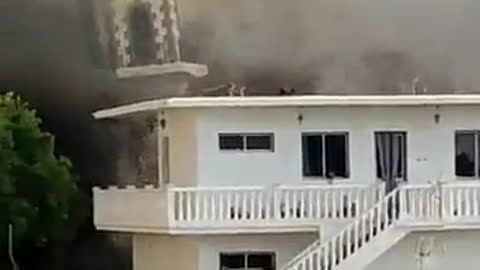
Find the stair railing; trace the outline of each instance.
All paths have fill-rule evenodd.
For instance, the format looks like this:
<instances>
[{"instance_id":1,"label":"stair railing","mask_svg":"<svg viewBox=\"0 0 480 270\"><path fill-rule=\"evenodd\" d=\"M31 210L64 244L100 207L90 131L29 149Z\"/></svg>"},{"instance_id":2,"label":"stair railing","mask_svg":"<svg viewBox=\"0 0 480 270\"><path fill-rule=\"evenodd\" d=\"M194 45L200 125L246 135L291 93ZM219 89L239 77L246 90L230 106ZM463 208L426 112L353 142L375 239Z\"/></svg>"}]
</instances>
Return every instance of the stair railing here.
<instances>
[{"instance_id":1,"label":"stair railing","mask_svg":"<svg viewBox=\"0 0 480 270\"><path fill-rule=\"evenodd\" d=\"M345 228L334 236L328 241L322 243L319 239L301 252L282 268L284 270L332 270L343 261L355 253L362 247L381 233L393 226L395 222L400 218L400 198L399 194L400 187L391 192L372 207L357 218Z\"/></svg>"}]
</instances>

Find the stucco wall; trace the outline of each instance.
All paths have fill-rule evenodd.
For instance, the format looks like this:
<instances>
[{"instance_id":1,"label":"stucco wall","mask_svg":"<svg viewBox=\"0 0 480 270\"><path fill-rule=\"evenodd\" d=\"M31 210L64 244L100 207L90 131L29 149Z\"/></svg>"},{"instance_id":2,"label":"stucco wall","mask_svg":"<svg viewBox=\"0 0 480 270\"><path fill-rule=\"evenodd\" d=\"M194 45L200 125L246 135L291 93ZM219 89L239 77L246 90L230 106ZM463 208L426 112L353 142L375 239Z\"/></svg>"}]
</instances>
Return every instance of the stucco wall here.
<instances>
[{"instance_id":1,"label":"stucco wall","mask_svg":"<svg viewBox=\"0 0 480 270\"><path fill-rule=\"evenodd\" d=\"M165 135L169 136L170 144L170 182L178 186L191 186L196 185L198 158L202 156L197 153L196 126L196 119L194 114L183 110L171 110L166 112L167 125Z\"/></svg>"},{"instance_id":2,"label":"stucco wall","mask_svg":"<svg viewBox=\"0 0 480 270\"><path fill-rule=\"evenodd\" d=\"M276 264L278 268L315 240L317 235L312 233L301 233L297 234L273 234L251 235L226 235L204 236L164 236L166 235L135 234L133 240L133 256L134 270L160 270L165 269L188 270L219 270L219 254L222 252L248 252L256 251L275 252L276 256Z\"/></svg>"},{"instance_id":3,"label":"stucco wall","mask_svg":"<svg viewBox=\"0 0 480 270\"><path fill-rule=\"evenodd\" d=\"M165 235L149 235L135 234L133 238L133 270L197 270L199 254L199 243L192 237L176 237Z\"/></svg>"},{"instance_id":4,"label":"stucco wall","mask_svg":"<svg viewBox=\"0 0 480 270\"><path fill-rule=\"evenodd\" d=\"M96 188L94 190L94 222L97 228L128 228L163 229L168 227L168 220L167 216L168 208L167 195L164 190L150 188L136 189L131 186L126 189L111 188L107 190L103 190Z\"/></svg>"},{"instance_id":5,"label":"stucco wall","mask_svg":"<svg viewBox=\"0 0 480 270\"><path fill-rule=\"evenodd\" d=\"M454 269L465 270L476 270L480 268L480 250L478 244L480 241L480 231L455 231L424 233L414 233L409 235L367 267L366 270L382 270L386 269L393 270L450 270ZM425 239L432 237L435 239L431 255L423 263L423 269L420 265L415 255L419 241L422 237Z\"/></svg>"},{"instance_id":6,"label":"stucco wall","mask_svg":"<svg viewBox=\"0 0 480 270\"><path fill-rule=\"evenodd\" d=\"M333 107L299 108L218 108L195 110L197 118L198 184L203 185L266 185L274 183L297 184L308 182L321 183L326 181L306 179L302 177L301 154L301 132L322 131L349 131L350 175L349 179L336 181L347 183L372 183L376 181L375 172L374 131L407 131L407 162L408 180L412 183L424 183L430 181L454 179L454 132L458 129L480 129L479 106L444 106L437 108L433 106L416 106L414 107ZM275 152L221 152L218 147L218 132L275 132ZM434 116L438 112L440 116L439 123L435 123ZM299 115L303 117L302 121L297 120Z\"/></svg>"},{"instance_id":7,"label":"stucco wall","mask_svg":"<svg viewBox=\"0 0 480 270\"><path fill-rule=\"evenodd\" d=\"M303 234L273 234L251 235L221 236L211 236L201 237L197 240L201 241L200 250L200 257L198 270L220 270L219 265L219 254L222 252L252 252L256 251L261 252L275 252L277 270L299 252L315 240L318 235L312 233L310 234L305 233Z\"/></svg>"}]
</instances>

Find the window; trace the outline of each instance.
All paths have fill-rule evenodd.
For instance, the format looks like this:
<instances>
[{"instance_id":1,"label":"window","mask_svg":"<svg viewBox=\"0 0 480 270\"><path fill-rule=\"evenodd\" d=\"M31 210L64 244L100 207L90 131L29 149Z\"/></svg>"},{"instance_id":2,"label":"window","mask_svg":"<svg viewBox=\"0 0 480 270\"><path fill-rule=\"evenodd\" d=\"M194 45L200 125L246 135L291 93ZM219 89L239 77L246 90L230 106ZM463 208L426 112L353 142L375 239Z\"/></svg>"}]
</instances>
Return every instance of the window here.
<instances>
[{"instance_id":1,"label":"window","mask_svg":"<svg viewBox=\"0 0 480 270\"><path fill-rule=\"evenodd\" d=\"M467 177L473 177L477 178L480 176L479 155L479 141L479 137L480 131L459 131L455 133L455 170L456 176Z\"/></svg>"},{"instance_id":2,"label":"window","mask_svg":"<svg viewBox=\"0 0 480 270\"><path fill-rule=\"evenodd\" d=\"M385 181L396 180L406 180L407 173L406 162L406 132L385 132L375 132L376 167L376 172L377 178Z\"/></svg>"},{"instance_id":3,"label":"window","mask_svg":"<svg viewBox=\"0 0 480 270\"><path fill-rule=\"evenodd\" d=\"M219 146L220 150L228 150L251 151L274 151L274 137L273 133L265 133L263 134L219 134Z\"/></svg>"},{"instance_id":4,"label":"window","mask_svg":"<svg viewBox=\"0 0 480 270\"><path fill-rule=\"evenodd\" d=\"M239 269L275 270L275 253L269 252L250 252L246 253L220 253L220 270Z\"/></svg>"},{"instance_id":5,"label":"window","mask_svg":"<svg viewBox=\"0 0 480 270\"><path fill-rule=\"evenodd\" d=\"M313 177L336 178L334 177L346 178L349 176L348 159L348 133L307 133L302 135L302 149L303 171L303 175L309 177Z\"/></svg>"},{"instance_id":6,"label":"window","mask_svg":"<svg viewBox=\"0 0 480 270\"><path fill-rule=\"evenodd\" d=\"M133 63L137 65L143 65L154 64L156 61L156 55L155 30L152 17L151 8L149 4L137 2L131 7L129 19L131 52L133 57Z\"/></svg>"},{"instance_id":7,"label":"window","mask_svg":"<svg viewBox=\"0 0 480 270\"><path fill-rule=\"evenodd\" d=\"M221 150L243 150L244 148L244 138L242 135L228 134L221 134L219 137L219 145Z\"/></svg>"}]
</instances>

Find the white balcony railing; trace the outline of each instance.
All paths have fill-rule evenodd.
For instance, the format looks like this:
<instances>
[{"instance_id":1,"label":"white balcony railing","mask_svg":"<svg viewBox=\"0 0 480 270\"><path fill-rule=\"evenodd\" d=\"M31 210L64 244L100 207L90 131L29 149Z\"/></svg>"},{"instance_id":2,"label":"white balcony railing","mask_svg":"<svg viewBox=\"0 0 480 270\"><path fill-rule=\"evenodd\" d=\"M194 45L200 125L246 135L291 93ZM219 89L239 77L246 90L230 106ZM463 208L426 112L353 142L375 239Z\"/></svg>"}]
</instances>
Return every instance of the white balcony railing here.
<instances>
[{"instance_id":1,"label":"white balcony railing","mask_svg":"<svg viewBox=\"0 0 480 270\"><path fill-rule=\"evenodd\" d=\"M179 187L171 186L160 189L151 187L139 188L130 187L123 189L116 188L100 189L94 188L95 223L99 228L116 230L123 229L128 231L132 228L142 228L146 230L159 230L213 228L229 228L281 226L294 226L299 225L317 227L322 220L344 220L356 217L376 203L384 196L383 185L300 185L296 186L271 186L267 187L257 186L225 187Z\"/></svg>"},{"instance_id":2,"label":"white balcony railing","mask_svg":"<svg viewBox=\"0 0 480 270\"><path fill-rule=\"evenodd\" d=\"M400 194L402 213L404 216L404 220L411 220L420 223L423 221L430 222L455 223L467 221L480 221L480 183L466 183L461 183L430 184L424 185L411 185L400 188Z\"/></svg>"},{"instance_id":3,"label":"white balcony railing","mask_svg":"<svg viewBox=\"0 0 480 270\"><path fill-rule=\"evenodd\" d=\"M301 186L253 187L175 187L169 188L169 200L172 204L170 218L176 226L182 226L196 224L220 224L254 222L268 223L314 220L318 223L318 219L342 219L353 218L370 207L383 197L383 188L379 185L345 185L339 186L333 185L329 186L319 185L303 185Z\"/></svg>"},{"instance_id":4,"label":"white balcony railing","mask_svg":"<svg viewBox=\"0 0 480 270\"><path fill-rule=\"evenodd\" d=\"M270 230L284 229L302 231L306 228L315 229L324 221L333 220L356 220L385 197L383 185L299 185L297 186L277 186L263 187L259 186L225 187L176 187L172 186L159 189L151 186L142 188L128 187L123 189L114 187L106 189L94 188L94 205L95 223L99 229L133 231L169 231L176 230L180 233L190 230L208 229L217 230L245 229L258 228ZM395 206L394 210L401 218L399 222L405 225L462 225L480 224L480 183L455 182L457 183L409 185L399 188L396 195L389 200L396 200L388 203Z\"/></svg>"},{"instance_id":5,"label":"white balcony railing","mask_svg":"<svg viewBox=\"0 0 480 270\"><path fill-rule=\"evenodd\" d=\"M441 196L439 199L442 205L442 215L443 217L452 221L458 220L459 221L480 221L480 183L450 183L452 184L447 184L441 187Z\"/></svg>"}]
</instances>

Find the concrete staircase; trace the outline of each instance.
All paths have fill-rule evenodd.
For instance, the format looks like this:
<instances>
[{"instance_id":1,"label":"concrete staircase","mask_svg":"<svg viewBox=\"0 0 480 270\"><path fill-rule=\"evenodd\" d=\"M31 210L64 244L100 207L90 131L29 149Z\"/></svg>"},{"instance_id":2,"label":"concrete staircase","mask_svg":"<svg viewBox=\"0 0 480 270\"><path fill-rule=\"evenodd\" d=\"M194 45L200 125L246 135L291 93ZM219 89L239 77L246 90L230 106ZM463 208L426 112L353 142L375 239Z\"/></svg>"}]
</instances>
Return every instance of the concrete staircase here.
<instances>
[{"instance_id":1,"label":"concrete staircase","mask_svg":"<svg viewBox=\"0 0 480 270\"><path fill-rule=\"evenodd\" d=\"M341 264L337 265L336 269L341 270L364 269L372 262L397 243L407 235L410 231L409 229L404 227L402 228L394 226L382 232L377 236L373 237L371 241L366 242L367 246L365 248L361 248L356 252L344 260Z\"/></svg>"},{"instance_id":2,"label":"concrete staircase","mask_svg":"<svg viewBox=\"0 0 480 270\"><path fill-rule=\"evenodd\" d=\"M400 189L396 189L382 199L376 204L353 221L342 230L327 241L323 241L317 240L296 256L281 269L283 270L361 270L363 269L404 237L409 233L409 229L406 227L395 226L401 217L400 208Z\"/></svg>"}]
</instances>

